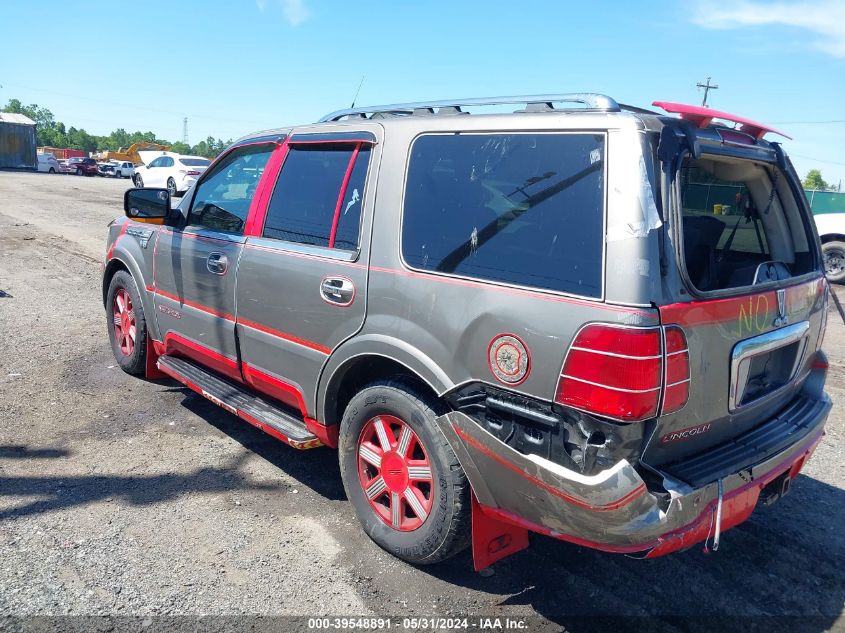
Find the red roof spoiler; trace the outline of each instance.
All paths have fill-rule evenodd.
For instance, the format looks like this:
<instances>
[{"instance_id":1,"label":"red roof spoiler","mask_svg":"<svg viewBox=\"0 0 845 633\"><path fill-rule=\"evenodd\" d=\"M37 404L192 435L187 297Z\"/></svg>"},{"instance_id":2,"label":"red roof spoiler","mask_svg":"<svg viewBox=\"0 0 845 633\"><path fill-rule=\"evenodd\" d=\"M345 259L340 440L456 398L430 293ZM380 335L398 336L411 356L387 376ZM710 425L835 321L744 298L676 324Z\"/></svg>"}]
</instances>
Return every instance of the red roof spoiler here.
<instances>
[{"instance_id":1,"label":"red roof spoiler","mask_svg":"<svg viewBox=\"0 0 845 633\"><path fill-rule=\"evenodd\" d=\"M715 110L707 107L660 101L654 101L653 105L661 108L667 112L680 114L681 118L691 122L699 128L706 128L714 118L741 124L740 131L747 133L759 140L767 133L771 132L791 140L791 137L773 128L740 116Z\"/></svg>"}]
</instances>

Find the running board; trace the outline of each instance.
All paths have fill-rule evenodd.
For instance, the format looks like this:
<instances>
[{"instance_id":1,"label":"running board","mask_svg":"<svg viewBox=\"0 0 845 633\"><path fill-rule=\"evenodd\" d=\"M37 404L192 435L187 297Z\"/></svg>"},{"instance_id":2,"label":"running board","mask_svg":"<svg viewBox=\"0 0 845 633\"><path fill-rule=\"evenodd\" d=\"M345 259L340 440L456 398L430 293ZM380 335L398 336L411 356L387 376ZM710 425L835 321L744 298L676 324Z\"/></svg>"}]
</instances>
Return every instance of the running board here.
<instances>
[{"instance_id":1,"label":"running board","mask_svg":"<svg viewBox=\"0 0 845 633\"><path fill-rule=\"evenodd\" d=\"M166 355L159 358L157 364L158 369L214 403L269 434L297 449L308 449L322 446L322 442L306 428L303 421L270 401L255 394L247 388L235 384L225 379L197 364L184 359Z\"/></svg>"}]
</instances>

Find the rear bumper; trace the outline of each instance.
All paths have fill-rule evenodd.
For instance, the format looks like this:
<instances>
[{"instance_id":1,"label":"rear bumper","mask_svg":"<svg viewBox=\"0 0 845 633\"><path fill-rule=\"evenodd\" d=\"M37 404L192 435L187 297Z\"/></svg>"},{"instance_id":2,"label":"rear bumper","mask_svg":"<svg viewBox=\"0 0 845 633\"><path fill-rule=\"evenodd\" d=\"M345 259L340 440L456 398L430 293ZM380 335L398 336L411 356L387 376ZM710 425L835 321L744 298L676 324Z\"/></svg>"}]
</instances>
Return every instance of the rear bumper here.
<instances>
[{"instance_id":1,"label":"rear bumper","mask_svg":"<svg viewBox=\"0 0 845 633\"><path fill-rule=\"evenodd\" d=\"M704 540L714 529L719 484L718 480L694 486L664 473L664 485L668 493L657 494L650 491L633 465L625 460L594 476L586 476L541 458L520 453L503 443L483 429L470 417L460 412L451 412L438 418L438 423L455 451L471 483L481 510L490 517L557 538L604 551L624 553L645 552L650 557L660 556ZM823 428L831 407L829 397L823 395L803 409L805 418L797 422L791 443L757 463L749 464L720 476L723 490L721 532L739 524L750 516L764 487L789 470L790 479L796 476L824 434Z\"/></svg>"},{"instance_id":2,"label":"rear bumper","mask_svg":"<svg viewBox=\"0 0 845 633\"><path fill-rule=\"evenodd\" d=\"M177 192L182 193L186 193L190 188L197 180L197 178L188 176L184 176L177 182Z\"/></svg>"}]
</instances>

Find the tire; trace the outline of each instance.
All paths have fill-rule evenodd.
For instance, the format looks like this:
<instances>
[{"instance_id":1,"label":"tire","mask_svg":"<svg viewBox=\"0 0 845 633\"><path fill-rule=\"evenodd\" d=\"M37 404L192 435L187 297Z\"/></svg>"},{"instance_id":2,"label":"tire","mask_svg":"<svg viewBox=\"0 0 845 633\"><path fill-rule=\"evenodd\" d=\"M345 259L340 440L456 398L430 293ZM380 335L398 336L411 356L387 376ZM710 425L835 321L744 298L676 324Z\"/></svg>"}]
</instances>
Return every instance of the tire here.
<instances>
[{"instance_id":1,"label":"tire","mask_svg":"<svg viewBox=\"0 0 845 633\"><path fill-rule=\"evenodd\" d=\"M54 174L56 173L55 169L51 167L49 170L49 174Z\"/></svg>"},{"instance_id":2,"label":"tire","mask_svg":"<svg viewBox=\"0 0 845 633\"><path fill-rule=\"evenodd\" d=\"M76 171L76 175L79 176L83 176L84 174L83 170L81 168L77 168Z\"/></svg>"},{"instance_id":3,"label":"tire","mask_svg":"<svg viewBox=\"0 0 845 633\"><path fill-rule=\"evenodd\" d=\"M135 175L133 179L136 188L143 188L144 185L142 177L139 175Z\"/></svg>"},{"instance_id":4,"label":"tire","mask_svg":"<svg viewBox=\"0 0 845 633\"><path fill-rule=\"evenodd\" d=\"M171 197L175 197L177 193L177 189L175 181L173 178L168 178L166 185L166 187L171 196Z\"/></svg>"},{"instance_id":5,"label":"tire","mask_svg":"<svg viewBox=\"0 0 845 633\"><path fill-rule=\"evenodd\" d=\"M395 381L371 383L353 397L345 410L339 431L339 459L344 488L365 531L375 543L394 556L415 564L433 564L448 559L467 547L470 540L470 486L453 450L436 424L436 404L409 384ZM405 457L401 457L401 445L405 436ZM389 455L390 466L382 460ZM385 432L382 440L379 424ZM409 474L408 466L417 470ZM427 464L429 479L425 478ZM381 465L374 466L376 458Z\"/></svg>"},{"instance_id":6,"label":"tire","mask_svg":"<svg viewBox=\"0 0 845 633\"><path fill-rule=\"evenodd\" d=\"M147 339L146 321L140 295L133 278L127 271L120 270L112 277L107 294L106 309L107 326L113 354L117 362L125 372L134 375L143 375L145 371ZM134 325L134 338L132 334L132 325Z\"/></svg>"},{"instance_id":7,"label":"tire","mask_svg":"<svg viewBox=\"0 0 845 633\"><path fill-rule=\"evenodd\" d=\"M839 241L830 241L822 244L822 249L825 271L828 280L834 283L845 283L845 242Z\"/></svg>"}]
</instances>

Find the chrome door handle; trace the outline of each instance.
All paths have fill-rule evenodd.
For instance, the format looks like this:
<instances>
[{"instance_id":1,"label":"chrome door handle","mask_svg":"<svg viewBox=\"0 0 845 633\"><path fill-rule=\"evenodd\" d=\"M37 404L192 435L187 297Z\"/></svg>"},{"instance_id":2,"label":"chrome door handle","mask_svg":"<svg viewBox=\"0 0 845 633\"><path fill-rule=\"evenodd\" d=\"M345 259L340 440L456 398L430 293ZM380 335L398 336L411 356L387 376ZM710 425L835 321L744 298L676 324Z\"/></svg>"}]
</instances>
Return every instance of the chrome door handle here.
<instances>
[{"instance_id":1,"label":"chrome door handle","mask_svg":"<svg viewBox=\"0 0 845 633\"><path fill-rule=\"evenodd\" d=\"M223 275L227 272L228 266L228 259L226 255L220 252L212 252L207 258L206 265L209 272L219 275Z\"/></svg>"},{"instance_id":2,"label":"chrome door handle","mask_svg":"<svg viewBox=\"0 0 845 633\"><path fill-rule=\"evenodd\" d=\"M343 307L351 305L355 297L355 288L352 281L343 277L326 277L321 281L320 290L321 297L329 303Z\"/></svg>"}]
</instances>

